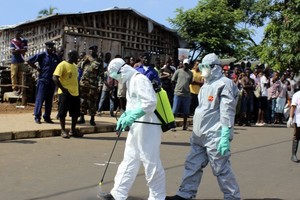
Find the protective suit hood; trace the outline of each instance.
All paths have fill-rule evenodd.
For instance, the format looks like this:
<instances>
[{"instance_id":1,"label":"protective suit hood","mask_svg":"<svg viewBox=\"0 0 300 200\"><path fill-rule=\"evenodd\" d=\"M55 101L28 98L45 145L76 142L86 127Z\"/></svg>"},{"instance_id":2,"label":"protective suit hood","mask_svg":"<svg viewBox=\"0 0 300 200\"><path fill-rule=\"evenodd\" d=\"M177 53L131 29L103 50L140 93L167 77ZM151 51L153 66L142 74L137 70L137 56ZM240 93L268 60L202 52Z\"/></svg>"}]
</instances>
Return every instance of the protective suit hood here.
<instances>
[{"instance_id":1,"label":"protective suit hood","mask_svg":"<svg viewBox=\"0 0 300 200\"><path fill-rule=\"evenodd\" d=\"M202 60L202 61L203 62L198 65L201 72L204 77L205 81L209 83L222 77L222 70L219 58L218 57L215 53L209 53L211 54L207 54Z\"/></svg>"},{"instance_id":2,"label":"protective suit hood","mask_svg":"<svg viewBox=\"0 0 300 200\"><path fill-rule=\"evenodd\" d=\"M220 66L216 65L211 71L210 76L208 78L204 79L209 83L211 82L219 79L223 76L222 72L222 68Z\"/></svg>"},{"instance_id":3,"label":"protective suit hood","mask_svg":"<svg viewBox=\"0 0 300 200\"><path fill-rule=\"evenodd\" d=\"M112 60L111 61L108 66L108 75L112 78L118 81L123 84L124 83L137 72L135 69L130 66L131 65L126 64L124 60L120 58L116 58Z\"/></svg>"}]
</instances>

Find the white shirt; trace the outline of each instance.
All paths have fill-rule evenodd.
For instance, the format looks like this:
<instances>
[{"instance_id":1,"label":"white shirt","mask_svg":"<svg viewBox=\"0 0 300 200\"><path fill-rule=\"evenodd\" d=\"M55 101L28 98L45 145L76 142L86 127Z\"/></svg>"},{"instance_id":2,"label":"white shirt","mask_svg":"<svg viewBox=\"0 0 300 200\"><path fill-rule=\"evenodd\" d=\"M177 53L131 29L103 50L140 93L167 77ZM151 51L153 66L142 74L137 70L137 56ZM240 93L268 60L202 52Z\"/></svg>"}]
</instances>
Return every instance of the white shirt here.
<instances>
[{"instance_id":1,"label":"white shirt","mask_svg":"<svg viewBox=\"0 0 300 200\"><path fill-rule=\"evenodd\" d=\"M268 91L266 86L264 85L267 83L269 83L269 81L264 74L260 79L261 89L261 96L266 97L268 96Z\"/></svg>"},{"instance_id":2,"label":"white shirt","mask_svg":"<svg viewBox=\"0 0 300 200\"><path fill-rule=\"evenodd\" d=\"M293 79L288 78L287 80L290 82L291 89L291 93L293 96L295 89L296 83L297 82Z\"/></svg>"},{"instance_id":3,"label":"white shirt","mask_svg":"<svg viewBox=\"0 0 300 200\"><path fill-rule=\"evenodd\" d=\"M294 114L294 118L293 122L297 124L297 127L300 127L300 91L297 92L293 95L291 104L292 106L296 106Z\"/></svg>"}]
</instances>

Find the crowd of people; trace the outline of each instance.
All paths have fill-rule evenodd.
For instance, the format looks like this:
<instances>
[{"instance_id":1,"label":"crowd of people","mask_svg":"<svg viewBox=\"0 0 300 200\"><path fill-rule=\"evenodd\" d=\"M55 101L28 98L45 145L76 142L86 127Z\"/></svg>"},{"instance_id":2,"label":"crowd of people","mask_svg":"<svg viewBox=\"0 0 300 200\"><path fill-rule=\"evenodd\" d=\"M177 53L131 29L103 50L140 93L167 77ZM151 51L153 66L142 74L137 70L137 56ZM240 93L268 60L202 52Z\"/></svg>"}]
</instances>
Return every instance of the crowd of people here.
<instances>
[{"instance_id":1,"label":"crowd of people","mask_svg":"<svg viewBox=\"0 0 300 200\"><path fill-rule=\"evenodd\" d=\"M299 80L295 76L295 72L289 69L283 72L275 71L268 67L259 66L252 69L249 67L242 68L236 65L231 73L224 73L228 78L232 79L239 89L240 93L236 111L236 125L249 126L254 125L259 126L263 126L267 124L284 124L288 118L289 114L291 100L293 95L299 88Z\"/></svg>"},{"instance_id":2,"label":"crowd of people","mask_svg":"<svg viewBox=\"0 0 300 200\"><path fill-rule=\"evenodd\" d=\"M299 88L299 80L295 76L295 72L288 68L285 72L273 71L270 67L266 67L262 65L253 67L250 63L242 63L238 65L227 65L222 67L222 72L224 76L230 79L236 84L239 89L239 100L236 109L235 125L244 126L263 126L267 124L282 124L287 120L290 107L290 103L293 95ZM152 64L151 54L147 53L143 53L137 58L130 56L124 56L123 60L139 72L147 76L153 85L157 85L161 87L166 91L175 116L182 115L184 119L183 130L188 130L187 118L193 115L198 103L198 94L204 82L204 79L198 66L200 61L180 60L178 64L171 57L165 61L157 57ZM85 123L85 115L90 115L90 124L95 126L95 115L101 115L102 111L108 107L113 118L116 110L124 113L126 102L126 88L125 84L121 84L107 75L107 67L112 58L111 53L98 52L98 48L95 44L89 47L89 53L81 52L76 63L78 70L78 78L80 90L81 105L78 123ZM32 56L27 60L23 59L27 49L27 40L21 37L21 32L16 32L15 38L11 42L10 47L12 51L11 77L13 90L16 95L20 95L20 74L23 70L25 62L38 71L35 107L34 114L36 123L40 123L43 116L45 123L53 123L51 118L52 100L56 89L52 77L54 71L56 67L63 59L62 51L58 50L53 42L45 43L46 51ZM42 105L45 104L45 111L42 117ZM121 58L120 54L115 56ZM174 127L173 131L177 131Z\"/></svg>"},{"instance_id":3,"label":"crowd of people","mask_svg":"<svg viewBox=\"0 0 300 200\"><path fill-rule=\"evenodd\" d=\"M237 86L239 90L239 99L236 110L235 124L242 126L252 126L250 125L263 126L266 124L282 124L287 120L292 96L299 87L298 80L295 76L295 72L289 69L282 73L275 71L268 67L261 66L252 67L248 64L243 63L239 65L222 66L222 74L233 81ZM165 61L157 57L153 63L151 63L151 54L147 53L142 53L138 59L131 56L126 56L123 58L127 64L146 76L153 84L161 87L166 91L175 116L182 115L184 119L183 130L188 130L187 118L193 115L198 103L198 94L204 82L204 79L198 66L200 62L198 60L191 62L187 59L181 60L176 64L173 58L169 58ZM96 126L94 115L101 115L102 111L108 107L110 112L110 116L114 117L116 110L124 113L126 102L126 88L125 84L121 84L107 75L107 67L112 58L110 51L105 54L98 52L98 48L95 44L89 47L89 53L81 52L76 63L78 70L78 78L80 90L81 105L78 123L85 123L85 115L90 115L90 125ZM51 42L45 43L46 51L35 55L29 58L27 62L30 66L38 72L35 107L34 114L36 123L40 123L43 116L45 123L53 123L50 117L55 89L55 85L52 79L53 72L58 64L63 61L61 53L56 51L55 43ZM18 78L20 73L24 67L24 55L27 50L27 40L21 37L21 33L17 32L15 38L11 41L12 59L11 75L13 88L15 94L20 94ZM42 117L42 105L45 104L45 111ZM115 56L121 58L120 54ZM109 101L109 105L105 104ZM173 131L177 131L174 127Z\"/></svg>"},{"instance_id":4,"label":"crowd of people","mask_svg":"<svg viewBox=\"0 0 300 200\"><path fill-rule=\"evenodd\" d=\"M138 59L128 56L123 57L116 55L114 59L109 52L105 54L98 52L98 48L95 44L89 47L89 53L83 52L79 53L75 50L67 51L67 60L56 53L55 43L47 41L45 52L39 53L30 57L26 62L38 72L34 116L34 121L40 125L42 116L45 123L53 123L51 115L54 93L58 93L58 113L56 117L60 120L62 138L67 138L84 136L76 128L77 123L85 123L85 116L90 115L90 125L95 126L95 115L100 115L104 108L105 99L109 98L109 107L110 115L114 117L116 109L122 113L117 123L117 131L129 130L126 142L123 160L120 165L114 180L114 186L108 194L98 193L98 197L103 200L126 199L142 163L145 169L145 176L149 190L149 199L167 200L182 200L195 198L203 174L203 170L210 162L213 173L216 177L225 199L240 199L240 190L230 163L230 144L234 135L234 125L250 126L254 124L258 126L263 126L267 123L277 124L282 123L289 118L287 125L295 125L300 119L295 117L300 107L299 103L299 85L292 70L288 69L283 73L277 72L266 66L258 66L253 69L248 65L243 64L239 65L222 66L218 56L213 53L208 54L200 61L191 62L188 58L179 61L177 66L172 58L168 58L165 62L157 57L153 65L151 61L151 54L147 52L141 54ZM174 196L166 196L165 172L160 157L161 129L159 119L155 113L157 102L156 92L161 88L166 91L174 116L182 115L184 120L182 130L188 130L187 118L193 115L193 129L190 141L190 151L186 158L182 181L178 190ZM27 50L27 42L17 33L16 37L12 42L11 47L13 55L12 70L12 83L15 93L19 95L15 69L19 64L23 66L25 61L24 56ZM299 162L296 156L300 135L300 130L296 125L294 131L292 161ZM70 131L66 130L65 119L68 113L72 120ZM45 111L42 115L42 104L45 104ZM176 131L175 127L171 130Z\"/></svg>"}]
</instances>

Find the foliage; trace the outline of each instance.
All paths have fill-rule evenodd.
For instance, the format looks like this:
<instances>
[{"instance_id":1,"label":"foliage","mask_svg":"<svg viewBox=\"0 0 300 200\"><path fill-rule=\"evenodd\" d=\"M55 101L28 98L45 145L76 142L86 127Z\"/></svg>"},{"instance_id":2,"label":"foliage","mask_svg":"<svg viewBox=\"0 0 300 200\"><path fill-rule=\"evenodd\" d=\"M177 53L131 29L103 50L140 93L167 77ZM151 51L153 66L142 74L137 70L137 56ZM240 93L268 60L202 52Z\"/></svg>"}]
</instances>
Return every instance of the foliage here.
<instances>
[{"instance_id":1,"label":"foliage","mask_svg":"<svg viewBox=\"0 0 300 200\"><path fill-rule=\"evenodd\" d=\"M243 22L248 25L250 26L257 27L261 27L265 25L266 24L264 24L267 17L271 14L270 11L269 6L272 1L273 0L242 0L241 3L240 9L242 9L243 10L245 15L244 16Z\"/></svg>"},{"instance_id":2,"label":"foliage","mask_svg":"<svg viewBox=\"0 0 300 200\"><path fill-rule=\"evenodd\" d=\"M269 16L270 22L266 27L265 32L265 36L260 49L259 53L260 59L264 62L268 63L272 68L278 70L283 71L288 67L293 69L298 72L300 68L300 21L299 17L300 11L300 0L293 1L289 1L273 1L269 8L271 12Z\"/></svg>"},{"instance_id":3,"label":"foliage","mask_svg":"<svg viewBox=\"0 0 300 200\"><path fill-rule=\"evenodd\" d=\"M55 7L50 6L49 9L46 9L40 10L38 14L39 14L38 17L39 18L43 17L44 16L48 16L54 14L54 11L58 9Z\"/></svg>"},{"instance_id":4,"label":"foliage","mask_svg":"<svg viewBox=\"0 0 300 200\"><path fill-rule=\"evenodd\" d=\"M200 56L207 53L212 52L224 57L232 56L241 57L240 50L250 45L247 39L250 31L245 28L238 27L238 24L244 19L244 12L240 9L234 9L240 6L239 4L231 4L223 0L205 0L199 2L195 8L184 11L180 8L176 9L177 14L175 18L169 20L174 29L179 33L179 35L189 42L194 50L198 51ZM238 1L232 1L233 3Z\"/></svg>"},{"instance_id":5,"label":"foliage","mask_svg":"<svg viewBox=\"0 0 300 200\"><path fill-rule=\"evenodd\" d=\"M266 63L275 70L284 71L287 67L292 68L296 71L300 71L300 21L299 17L300 11L300 0L199 0L198 4L195 8L184 11L182 8L176 9L177 15L174 19L169 19L170 23L180 36L190 43L192 49L199 52L200 56L209 52L214 52L218 54L222 57L231 56L238 58L258 58L262 63ZM253 32L253 27L265 27L264 34L264 38L260 44L256 44L252 38Z\"/></svg>"}]
</instances>

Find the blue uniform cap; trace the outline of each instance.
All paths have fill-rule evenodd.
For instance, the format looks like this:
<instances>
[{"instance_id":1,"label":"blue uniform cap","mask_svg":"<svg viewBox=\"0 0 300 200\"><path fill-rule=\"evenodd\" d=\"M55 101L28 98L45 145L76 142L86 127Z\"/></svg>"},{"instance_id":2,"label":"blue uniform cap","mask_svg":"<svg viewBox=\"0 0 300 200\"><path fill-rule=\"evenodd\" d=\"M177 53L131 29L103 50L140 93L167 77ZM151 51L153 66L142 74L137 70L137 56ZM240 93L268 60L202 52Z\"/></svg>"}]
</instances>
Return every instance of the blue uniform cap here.
<instances>
[{"instance_id":1,"label":"blue uniform cap","mask_svg":"<svg viewBox=\"0 0 300 200\"><path fill-rule=\"evenodd\" d=\"M47 42L44 44L48 47L52 47L56 44L53 42Z\"/></svg>"}]
</instances>

